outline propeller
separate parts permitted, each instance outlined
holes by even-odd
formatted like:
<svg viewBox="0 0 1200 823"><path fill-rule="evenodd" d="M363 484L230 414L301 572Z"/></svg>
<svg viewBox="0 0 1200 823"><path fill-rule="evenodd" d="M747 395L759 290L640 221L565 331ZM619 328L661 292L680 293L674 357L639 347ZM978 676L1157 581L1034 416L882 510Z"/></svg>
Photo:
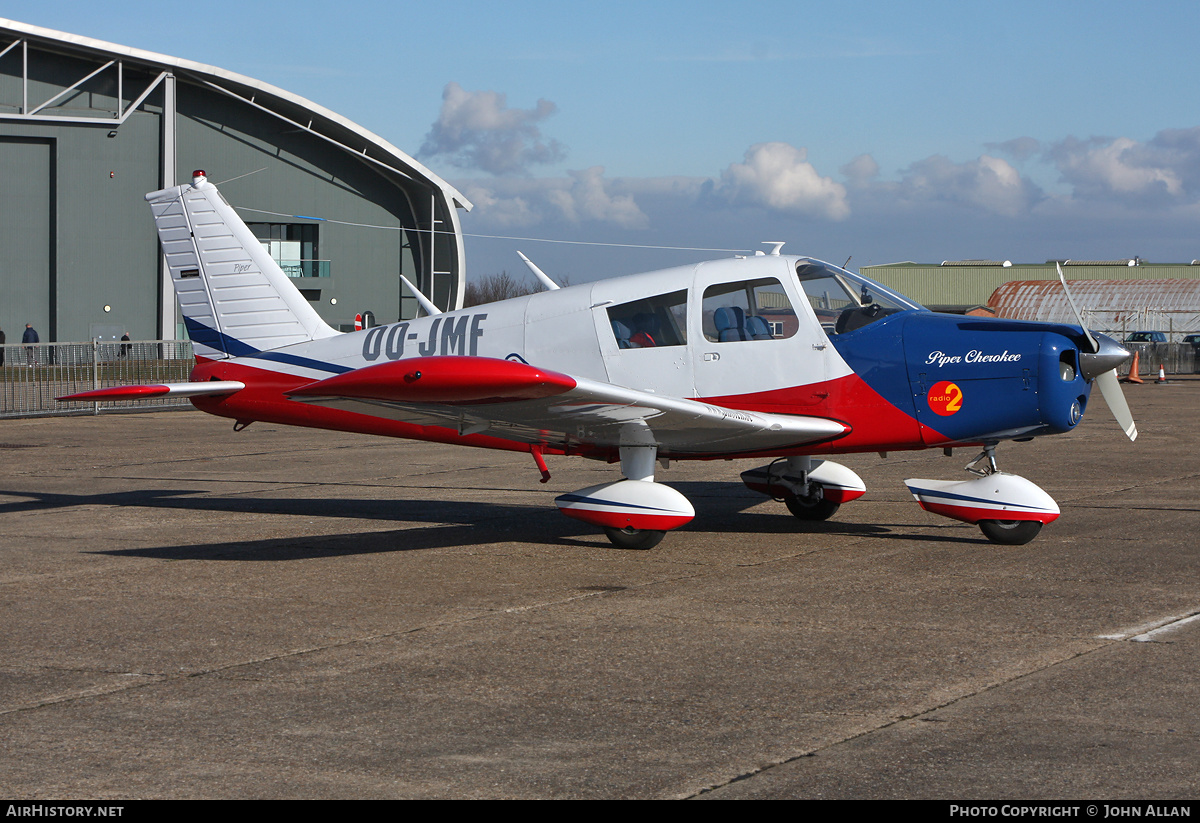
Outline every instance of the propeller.
<svg viewBox="0 0 1200 823"><path fill-rule="evenodd" d="M1093 334L1085 325L1081 314L1069 290L1061 265L1056 263L1059 278L1071 307L1090 347L1090 352L1080 351L1080 371L1083 376L1097 385L1118 424L1131 441L1135 441L1137 437L1136 425L1119 384L1116 368L1130 357L1131 353L1112 338L1102 334Z"/></svg>

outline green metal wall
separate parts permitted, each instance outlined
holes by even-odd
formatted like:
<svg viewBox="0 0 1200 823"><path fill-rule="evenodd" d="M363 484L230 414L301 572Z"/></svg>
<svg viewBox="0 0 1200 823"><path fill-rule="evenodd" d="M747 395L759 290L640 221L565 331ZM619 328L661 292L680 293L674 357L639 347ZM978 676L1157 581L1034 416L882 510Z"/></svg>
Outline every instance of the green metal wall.
<svg viewBox="0 0 1200 823"><path fill-rule="evenodd" d="M50 327L52 244L51 170L53 166L54 144L51 140L7 137L0 132L0 266L0 328L5 332L7 343L19 342L26 323L31 323L45 337Z"/></svg>
<svg viewBox="0 0 1200 823"><path fill-rule="evenodd" d="M896 290L926 306L952 306L965 307L985 305L996 288L1009 281L1058 279L1054 264L1015 264L1009 267L997 266L949 266L903 263L861 267L862 274ZM1170 278L1200 278L1200 266L1143 263L1137 266L1112 265L1108 266L1065 265L1064 273L1068 280L1136 280Z"/></svg>
<svg viewBox="0 0 1200 823"><path fill-rule="evenodd" d="M145 340L155 337L159 286L157 239L142 195L158 186L158 116L136 113L121 128L118 138L107 138L109 129L87 126L0 122L0 285L0 322L7 332L26 322L33 322L44 340L88 340L92 324L119 325Z"/></svg>

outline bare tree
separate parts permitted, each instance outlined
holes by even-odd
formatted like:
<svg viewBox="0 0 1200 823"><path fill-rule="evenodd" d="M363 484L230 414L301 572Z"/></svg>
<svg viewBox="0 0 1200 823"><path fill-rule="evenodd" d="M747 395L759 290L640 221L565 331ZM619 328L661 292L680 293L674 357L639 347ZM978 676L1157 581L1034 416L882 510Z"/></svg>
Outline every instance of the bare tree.
<svg viewBox="0 0 1200 823"><path fill-rule="evenodd" d="M497 274L486 276L477 281L467 284L464 296L464 308L546 291L540 283L532 284L524 280L518 281L505 270ZM561 289L570 286L570 275L562 275L554 277Z"/></svg>
<svg viewBox="0 0 1200 823"><path fill-rule="evenodd" d="M469 307L489 303L539 292L541 288L524 281L519 281L514 278L505 270L497 274L489 275L481 278L476 282L468 282L464 297L464 307Z"/></svg>

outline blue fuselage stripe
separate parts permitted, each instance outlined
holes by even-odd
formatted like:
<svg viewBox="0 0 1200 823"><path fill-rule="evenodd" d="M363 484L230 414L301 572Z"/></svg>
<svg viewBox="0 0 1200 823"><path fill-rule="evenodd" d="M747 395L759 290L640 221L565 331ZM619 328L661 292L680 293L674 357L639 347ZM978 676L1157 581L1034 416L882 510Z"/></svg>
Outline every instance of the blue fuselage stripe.
<svg viewBox="0 0 1200 823"><path fill-rule="evenodd" d="M232 357L258 359L288 364L334 374L339 374L354 371L353 367L341 366L322 361L291 354L279 350L263 351L254 348L243 342L189 318L185 318L185 326L192 341L222 352Z"/></svg>

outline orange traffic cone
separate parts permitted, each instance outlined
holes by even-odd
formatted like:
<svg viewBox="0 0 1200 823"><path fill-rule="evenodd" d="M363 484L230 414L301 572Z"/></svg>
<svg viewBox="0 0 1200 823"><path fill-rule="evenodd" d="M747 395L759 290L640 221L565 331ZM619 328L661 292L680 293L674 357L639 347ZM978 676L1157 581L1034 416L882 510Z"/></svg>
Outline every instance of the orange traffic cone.
<svg viewBox="0 0 1200 823"><path fill-rule="evenodd" d="M1129 375L1125 378L1125 382L1141 384L1145 382L1139 377L1139 352L1135 352L1133 356L1133 360L1130 368Z"/></svg>
<svg viewBox="0 0 1200 823"><path fill-rule="evenodd" d="M1158 378L1155 382L1159 384L1166 383L1168 382L1165 376L1165 370L1163 364L1160 363Z"/></svg>

